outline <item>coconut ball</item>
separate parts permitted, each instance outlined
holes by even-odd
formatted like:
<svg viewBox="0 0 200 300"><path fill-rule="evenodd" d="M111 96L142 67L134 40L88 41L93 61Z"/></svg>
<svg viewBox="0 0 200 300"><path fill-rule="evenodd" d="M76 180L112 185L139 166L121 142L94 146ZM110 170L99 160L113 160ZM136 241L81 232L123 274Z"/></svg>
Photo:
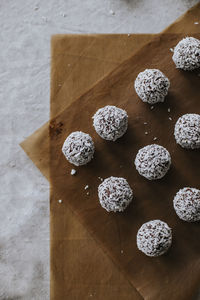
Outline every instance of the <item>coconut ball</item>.
<svg viewBox="0 0 200 300"><path fill-rule="evenodd" d="M160 102L164 102L164 100L167 94L168 94L168 90L170 86L170 82L169 80L160 70L156 69L147 69L144 71L139 73L135 81L134 86L137 94L142 101L150 104L154 104Z"/></svg>
<svg viewBox="0 0 200 300"><path fill-rule="evenodd" d="M90 135L80 131L75 131L77 132L72 132L66 139L63 145L62 150L63 153L68 161L76 166L79 166L84 165L91 161L93 157L95 148L94 149L94 144L92 139Z"/></svg>
<svg viewBox="0 0 200 300"><path fill-rule="evenodd" d="M158 220L153 220L143 224L138 231L137 236L137 245L138 249L148 256L152 257L156 257L161 255L167 252L167 251L170 247L172 243L172 231L168 224L162 221Z"/></svg>
<svg viewBox="0 0 200 300"><path fill-rule="evenodd" d="M133 197L133 193L126 179L119 177L110 177L106 179L99 185L98 189L98 193L99 199L101 206L109 212L111 211L116 212L123 212L131 202Z"/></svg>
<svg viewBox="0 0 200 300"><path fill-rule="evenodd" d="M115 106L111 106L109 105L102 108L101 108L94 114L93 119L93 125L96 131L99 136L106 140L115 141L124 135L127 129L128 125L128 116L126 111L122 109Z"/></svg>
<svg viewBox="0 0 200 300"><path fill-rule="evenodd" d="M200 40L197 39L193 37L186 37L179 42L174 49L174 52L172 58L177 68L184 69L182 70L190 71L196 69L200 67Z"/></svg>
<svg viewBox="0 0 200 300"><path fill-rule="evenodd" d="M137 154L135 160L135 164L136 168L140 175L144 176L145 178L149 180L153 180L162 178L166 174L170 167L171 163L171 158L169 153L165 147L155 144L151 144L140 149Z"/></svg>
<svg viewBox="0 0 200 300"><path fill-rule="evenodd" d="M173 203L175 211L179 218L185 221L190 222L200 221L200 190L195 188L186 187L184 188L179 190L174 198Z"/></svg>
<svg viewBox="0 0 200 300"><path fill-rule="evenodd" d="M175 125L174 134L176 141L181 147L188 149L195 149L200 148L200 115L198 114L185 114L180 117L177 121Z"/></svg>

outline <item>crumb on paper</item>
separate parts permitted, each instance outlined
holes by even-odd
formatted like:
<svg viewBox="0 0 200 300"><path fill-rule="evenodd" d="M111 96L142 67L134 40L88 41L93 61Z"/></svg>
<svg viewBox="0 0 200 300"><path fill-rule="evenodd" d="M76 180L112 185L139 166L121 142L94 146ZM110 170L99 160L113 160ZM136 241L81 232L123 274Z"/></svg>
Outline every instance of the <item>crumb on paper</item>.
<svg viewBox="0 0 200 300"><path fill-rule="evenodd" d="M109 12L111 15L115 15L115 12L111 9Z"/></svg>
<svg viewBox="0 0 200 300"><path fill-rule="evenodd" d="M72 66L70 65L72 64L68 64L68 67Z"/></svg>
<svg viewBox="0 0 200 300"><path fill-rule="evenodd" d="M172 121L172 119L173 118L169 117L169 120Z"/></svg>
<svg viewBox="0 0 200 300"><path fill-rule="evenodd" d="M129 32L128 37L130 37L130 33Z"/></svg>
<svg viewBox="0 0 200 300"><path fill-rule="evenodd" d="M61 16L66 17L67 16L66 13L61 13Z"/></svg>
<svg viewBox="0 0 200 300"><path fill-rule="evenodd" d="M174 49L172 48L169 49L171 50L169 51L174 52Z"/></svg>
<svg viewBox="0 0 200 300"><path fill-rule="evenodd" d="M61 85L63 84L58 84L59 87L63 86Z"/></svg>
<svg viewBox="0 0 200 300"><path fill-rule="evenodd" d="M77 172L74 168L73 170L72 168L71 173L72 176L76 174Z"/></svg>
<svg viewBox="0 0 200 300"><path fill-rule="evenodd" d="M60 203L62 203L62 200L60 199L57 201Z"/></svg>
<svg viewBox="0 0 200 300"><path fill-rule="evenodd" d="M171 112L171 110L172 109L168 108L168 112Z"/></svg>
<svg viewBox="0 0 200 300"><path fill-rule="evenodd" d="M35 6L34 9L36 12L39 8L39 6Z"/></svg>
<svg viewBox="0 0 200 300"><path fill-rule="evenodd" d="M146 130L145 135L148 135L148 132Z"/></svg>
<svg viewBox="0 0 200 300"><path fill-rule="evenodd" d="M154 106L151 106L150 109L153 110L154 108Z"/></svg>
<svg viewBox="0 0 200 300"><path fill-rule="evenodd" d="M156 141L157 139L157 137L154 137L153 140Z"/></svg>
<svg viewBox="0 0 200 300"><path fill-rule="evenodd" d="M89 189L89 185L86 185L84 188L85 190Z"/></svg>

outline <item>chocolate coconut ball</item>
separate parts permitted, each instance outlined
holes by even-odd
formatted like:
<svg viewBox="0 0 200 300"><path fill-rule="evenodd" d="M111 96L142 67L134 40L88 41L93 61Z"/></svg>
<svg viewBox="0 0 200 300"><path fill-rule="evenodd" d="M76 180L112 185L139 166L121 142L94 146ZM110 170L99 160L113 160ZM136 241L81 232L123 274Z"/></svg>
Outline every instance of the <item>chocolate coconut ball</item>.
<svg viewBox="0 0 200 300"><path fill-rule="evenodd" d="M164 222L159 220L154 220L143 224L138 231L137 236L137 245L138 249L148 256L152 257L156 257L161 255L167 252L167 251L170 247L172 243L172 231L170 227Z"/></svg>
<svg viewBox="0 0 200 300"><path fill-rule="evenodd" d="M128 116L126 111L115 106L112 106L108 105L98 110L93 117L93 125L95 129L99 136L106 140L115 141L124 135L127 129L128 125Z"/></svg>
<svg viewBox="0 0 200 300"><path fill-rule="evenodd" d="M123 212L131 202L133 197L133 193L126 179L119 177L110 177L106 179L99 185L98 189L98 193L99 199L101 206L109 212L111 211L116 212Z"/></svg>
<svg viewBox="0 0 200 300"><path fill-rule="evenodd" d="M140 175L144 176L146 179L150 180L154 180L162 178L166 174L170 167L171 163L171 158L169 153L165 147L155 144L151 144L140 149L137 154L135 160L135 164L136 168Z"/></svg>
<svg viewBox="0 0 200 300"><path fill-rule="evenodd" d="M156 69L146 69L146 70L138 74L138 75L135 81L134 86L137 94L142 101L150 104L154 104L160 102L164 102L164 100L167 94L168 94L168 90L170 86L170 82L169 80L160 70Z"/></svg>
<svg viewBox="0 0 200 300"><path fill-rule="evenodd" d="M195 188L186 187L184 188L179 190L174 198L173 203L175 211L179 218L185 221L190 222L200 221L200 190Z"/></svg>
<svg viewBox="0 0 200 300"><path fill-rule="evenodd" d="M179 42L174 49L174 52L172 58L177 68L184 69L182 70L190 71L196 69L200 67L200 40L197 39L193 37L186 37Z"/></svg>
<svg viewBox="0 0 200 300"><path fill-rule="evenodd" d="M188 149L196 149L200 148L200 115L198 114L185 114L180 117L177 121L175 125L174 135L177 143L182 147Z"/></svg>
<svg viewBox="0 0 200 300"><path fill-rule="evenodd" d="M75 131L77 132L72 132L66 139L63 145L62 150L63 153L68 161L76 166L79 166L84 165L91 161L93 157L94 151L94 144L92 139L90 135L80 131Z"/></svg>

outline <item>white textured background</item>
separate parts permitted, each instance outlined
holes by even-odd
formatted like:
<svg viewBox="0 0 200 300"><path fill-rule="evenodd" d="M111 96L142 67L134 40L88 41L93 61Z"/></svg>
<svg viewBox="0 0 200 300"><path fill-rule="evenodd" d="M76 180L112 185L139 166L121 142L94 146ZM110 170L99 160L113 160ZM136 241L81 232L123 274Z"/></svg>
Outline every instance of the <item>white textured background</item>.
<svg viewBox="0 0 200 300"><path fill-rule="evenodd" d="M29 0L0 0L0 97L1 101L0 110L0 124L1 128L0 141L0 185L1 189L0 198L0 300L10 299L44 300L49 299L49 214L48 183L21 149L18 144L49 119L49 85L50 35L57 33L87 33L91 32L100 33L156 33L162 30L189 8L198 2L197 0L65 0L45 0L41 1Z"/></svg>

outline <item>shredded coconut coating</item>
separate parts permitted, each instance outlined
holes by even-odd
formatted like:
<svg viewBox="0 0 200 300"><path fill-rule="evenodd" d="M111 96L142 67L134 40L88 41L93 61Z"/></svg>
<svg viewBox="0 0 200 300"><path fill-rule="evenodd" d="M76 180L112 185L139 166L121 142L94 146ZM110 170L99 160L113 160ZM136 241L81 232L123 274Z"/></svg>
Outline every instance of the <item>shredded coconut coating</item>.
<svg viewBox="0 0 200 300"><path fill-rule="evenodd" d="M171 163L171 158L169 153L165 147L155 144L151 144L140 149L137 154L136 156L135 163L136 168L139 173L139 174L143 176L149 180L154 180L162 178L166 174L170 167Z"/></svg>
<svg viewBox="0 0 200 300"><path fill-rule="evenodd" d="M75 131L77 132L72 132L67 138L64 143L62 149L62 151L68 161L76 166L79 166L84 165L91 161L93 157L95 148L94 149L94 144L92 139L90 135L82 132L80 131Z"/></svg>
<svg viewBox="0 0 200 300"><path fill-rule="evenodd" d="M99 185L98 189L98 193L99 199L101 206L109 212L111 211L116 212L123 212L131 202L133 197L133 193L126 179L119 177L110 177L106 179Z"/></svg>
<svg viewBox="0 0 200 300"><path fill-rule="evenodd" d="M188 149L196 149L200 148L200 115L198 114L185 114L180 117L177 121L175 125L174 134L176 141L181 147Z"/></svg>
<svg viewBox="0 0 200 300"><path fill-rule="evenodd" d="M142 101L150 104L154 104L160 102L164 102L164 100L167 94L168 94L168 90L170 86L170 82L169 80L160 70L156 69L147 69L144 71L139 73L135 81L134 86L137 94Z"/></svg>
<svg viewBox="0 0 200 300"><path fill-rule="evenodd" d="M174 49L174 52L172 58L177 68L179 68L187 71L191 71L200 67L200 40L197 39L193 37L186 37L179 42Z"/></svg>
<svg viewBox="0 0 200 300"><path fill-rule="evenodd" d="M128 116L126 111L115 106L111 106L109 105L102 108L101 108L94 114L93 119L93 125L96 131L99 136L106 140L115 141L124 135L127 129L128 125Z"/></svg>
<svg viewBox="0 0 200 300"><path fill-rule="evenodd" d="M200 221L200 190L195 188L186 187L184 188L179 190L174 198L173 203L175 211L179 218L185 221L190 222Z"/></svg>
<svg viewBox="0 0 200 300"><path fill-rule="evenodd" d="M148 256L152 257L156 257L161 255L167 252L167 251L170 247L172 243L172 231L170 227L165 222L158 220L154 220L143 224L138 231L137 236L137 245L138 249Z"/></svg>

